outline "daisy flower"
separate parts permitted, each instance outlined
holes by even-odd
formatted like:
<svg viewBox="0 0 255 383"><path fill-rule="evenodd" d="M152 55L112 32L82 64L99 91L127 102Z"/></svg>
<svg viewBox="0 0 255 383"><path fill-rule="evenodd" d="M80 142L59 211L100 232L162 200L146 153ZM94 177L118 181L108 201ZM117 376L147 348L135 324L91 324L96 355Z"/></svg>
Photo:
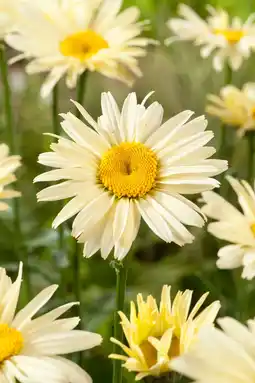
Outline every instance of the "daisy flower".
<svg viewBox="0 0 255 383"><path fill-rule="evenodd" d="M17 179L13 173L16 169L21 166L21 156L15 155L9 156L9 149L7 145L2 143L0 146L0 200L5 199L9 199L20 196L20 192L19 192L6 188L6 187ZM4 202L0 201L0 211L8 210L8 205Z"/></svg>
<svg viewBox="0 0 255 383"><path fill-rule="evenodd" d="M249 280L255 277L255 193L251 186L244 180L240 182L228 175L227 179L236 193L242 212L241 212L219 195L213 192L206 192L202 193L205 204L202 208L203 213L209 217L218 221L208 224L208 231L216 237L231 243L231 245L227 245L221 248L218 253L218 257L217 266L222 269L231 269L239 267L243 267L242 277Z"/></svg>
<svg viewBox="0 0 255 383"><path fill-rule="evenodd" d="M242 90L240 90L234 86L230 85L223 87L220 92L220 96L210 95L208 97L208 104L206 110L208 113L221 119L224 123L237 128L237 134L242 137L246 131L253 130L255 129L255 83L248 83L243 86Z"/></svg>
<svg viewBox="0 0 255 383"><path fill-rule="evenodd" d="M212 324L220 308L220 304L217 300L197 315L197 313L203 304L208 294L204 294L199 300L191 311L190 310L192 291L188 290L183 292L179 291L171 305L170 286L165 285L162 290L160 306L158 307L156 301L150 294L145 302L141 293L137 295L137 310L133 300L130 305L130 319L127 318L124 313L119 312L121 320L121 325L127 341L127 346L112 337L111 341L121 347L126 355L121 355L111 354L110 358L118 359L124 361L123 367L127 368L130 371L139 372L136 376L136 380L140 380L149 375L157 377L172 371L171 364L172 359L187 352L196 341L199 333L205 326Z"/></svg>
<svg viewBox="0 0 255 383"><path fill-rule="evenodd" d="M58 286L53 285L43 290L22 309L15 314L20 292L22 277L22 264L20 264L18 275L16 281L12 283L11 279L6 274L5 269L0 268L0 359L0 378L1 382L14 382L16 378L19 382L27 382L44 383L47 381L54 383L91 383L92 381L89 375L78 366L69 360L59 356L78 351L86 350L98 345L101 343L101 336L97 334L73 329L77 326L79 319L75 317L66 319L59 319L59 317L77 303L71 303L63 305L34 319L34 317L38 312L51 298Z"/></svg>
<svg viewBox="0 0 255 383"><path fill-rule="evenodd" d="M73 223L72 235L85 244L84 255L89 257L101 249L102 258L106 258L115 246L115 258L120 260L125 257L138 233L141 217L158 237L167 242L173 241L181 246L192 242L194 238L184 225L203 226L204 219L199 208L182 195L198 193L218 187L220 183L212 177L226 170L228 162L215 159L208 159L216 150L212 147L203 146L214 137L212 131L205 131L208 122L201 116L188 122L194 112L188 111L182 112L162 124L163 108L157 101L146 108L145 101L138 105L135 93L129 94L120 111L111 93L103 93L101 98L102 114L96 122L80 104L74 102L86 122L83 122L71 113L63 114L62 128L70 139L59 137L58 142L51 145L52 152L43 153L39 157L39 163L56 169L50 171L36 177L35 181L52 181L67 180L56 185L51 186L39 192L37 196L39 201L50 201L72 198L70 202L64 207L53 222L54 228L78 213Z"/></svg>
<svg viewBox="0 0 255 383"><path fill-rule="evenodd" d="M243 23L240 18L236 17L230 20L228 13L221 9L216 10L211 6L206 6L209 14L206 20L201 19L189 6L182 4L179 7L179 14L182 18L173 18L169 20L167 24L170 29L175 35L166 40L166 45L175 40L181 40L194 41L195 45L201 46L201 57L206 58L214 51L213 66L216 71L222 71L226 60L233 70L238 70L242 64L243 60L248 58L255 47L255 34L254 13Z"/></svg>
<svg viewBox="0 0 255 383"><path fill-rule="evenodd" d="M198 341L190 352L173 360L171 364L174 369L189 377L198 383L209 383L213 382L222 383L235 383L254 382L255 378L255 320L248 320L248 327L229 317L225 317L218 320L222 330L214 328L205 329L200 333Z"/></svg>
<svg viewBox="0 0 255 383"><path fill-rule="evenodd" d="M42 97L47 96L60 78L66 75L66 83L69 88L74 88L80 75L86 70L99 72L105 76L119 80L131 85L135 76L142 76L137 59L146 54L145 48L152 40L140 36L146 23L138 21L140 13L138 7L131 7L121 12L122 0L62 0L56 1L48 0L38 1L28 2L23 6L23 11L20 17L19 28L17 32L6 37L6 42L12 47L21 53L16 59L26 58L31 61L26 68L29 74L44 72L50 72L42 88Z"/></svg>

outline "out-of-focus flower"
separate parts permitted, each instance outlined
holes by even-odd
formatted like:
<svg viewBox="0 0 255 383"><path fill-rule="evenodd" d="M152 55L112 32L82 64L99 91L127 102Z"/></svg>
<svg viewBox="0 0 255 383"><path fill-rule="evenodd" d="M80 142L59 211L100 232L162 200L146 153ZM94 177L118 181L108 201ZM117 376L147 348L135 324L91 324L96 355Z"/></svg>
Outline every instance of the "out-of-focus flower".
<svg viewBox="0 0 255 383"><path fill-rule="evenodd" d="M74 88L80 75L86 70L99 72L105 76L120 80L131 85L135 76L141 76L142 72L139 68L137 59L146 54L146 46L153 41L147 38L140 37L146 23L138 21L140 13L138 7L130 7L120 13L122 0L62 0L58 1L46 0L29 2L24 5L20 19L18 32L8 35L5 39L9 45L21 53L17 58L26 58L32 61L27 66L27 73L50 72L42 88L42 95L47 96L62 76L66 75L67 87Z"/></svg>
<svg viewBox="0 0 255 383"><path fill-rule="evenodd" d="M255 193L251 186L244 180L240 182L228 175L227 179L236 193L238 200L243 212L241 212L219 195L213 192L206 192L202 193L205 204L201 210L209 217L218 221L208 224L208 231L218 238L233 243L221 248L218 253L218 257L217 266L222 269L231 269L239 267L243 267L242 277L246 279L252 279L255 275Z"/></svg>
<svg viewBox="0 0 255 383"><path fill-rule="evenodd" d="M246 131L253 130L255 129L255 83L248 83L243 86L242 90L240 90L234 86L229 85L221 89L220 96L213 95L209 95L208 98L209 103L208 104L206 110L209 114L219 117L224 123L234 127L238 128L237 132L239 136L244 135Z"/></svg>
<svg viewBox="0 0 255 383"><path fill-rule="evenodd" d="M11 32L16 29L15 28L18 22L19 18L19 11L18 9L22 1L27 1L25 0L0 0L0 39L4 38L6 34Z"/></svg>
<svg viewBox="0 0 255 383"><path fill-rule="evenodd" d="M121 347L126 355L120 355L110 354L111 358L119 359L125 362L123 366L130 371L137 372L136 380L140 380L149 375L156 376L167 373L171 371L171 361L180 355L187 352L196 342L199 332L206 326L211 325L214 321L220 307L220 303L216 301L209 306L196 316L198 311L204 302L208 294L203 294L189 314L192 295L192 291L188 290L183 292L179 291L171 305L170 286L163 286L160 305L159 308L155 300L152 296L148 296L146 302L140 293L137 297L137 310L134 301L130 305L130 319L127 318L124 313L119 312L121 319L121 323L127 342L127 346L112 337L111 341L115 343Z"/></svg>
<svg viewBox="0 0 255 383"><path fill-rule="evenodd" d="M9 184L10 184L16 180L14 173L17 168L21 166L21 156L15 155L9 156L9 147L5 144L0 144L0 200L5 199L9 199L20 196L20 192L15 191L7 188ZM9 205L2 201L0 201L0 211L7 210Z"/></svg>
<svg viewBox="0 0 255 383"><path fill-rule="evenodd" d="M1 287L0 302L0 373L1 381L6 382L17 380L21 382L28 381L38 383L44 383L47 381L55 383L91 383L91 377L77 365L69 360L59 356L75 352L89 349L101 343L101 336L97 334L89 332L77 330L73 330L77 325L80 319L75 317L64 319L59 319L59 317L77 303L72 303L66 304L55 309L34 319L35 314L49 301L56 290L57 286L53 285L43 290L22 309L15 314L20 292L22 277L22 265L21 263L16 281L12 283L11 279L6 274L6 270L0 267L0 283Z"/></svg>
<svg viewBox="0 0 255 383"><path fill-rule="evenodd" d="M121 112L111 93L103 93L101 101L102 105L102 114L96 122L80 104L74 103L86 121L86 125L71 113L63 114L62 128L71 139L59 138L57 143L51 145L52 152L39 155L39 163L50 167L59 168L38 176L34 181L58 181L64 179L68 181L47 188L38 193L38 201L59 200L69 198L73 198L62 210L53 222L54 229L63 222L78 213L73 223L72 235L85 244L84 255L89 257L101 249L102 258L106 258L115 246L115 258L120 260L125 257L137 235L142 217L154 233L167 243L173 241L181 246L192 242L194 238L184 225L203 226L204 220L198 207L181 194L193 194L219 187L219 182L212 177L226 170L228 162L209 158L216 150L212 147L203 147L213 136L212 131L205 131L208 122L202 116L188 122L194 112L188 111L182 112L162 124L163 108L158 102L152 103L147 109L144 104L147 98L140 104L137 103L136 93L131 93L125 100Z"/></svg>
<svg viewBox="0 0 255 383"><path fill-rule="evenodd" d="M247 59L255 48L255 32L254 13L243 23L240 18L235 17L230 21L228 13L221 9L217 10L210 6L206 6L209 14L206 20L201 19L199 15L188 6L182 3L179 7L179 14L182 18L173 18L169 20L167 24L170 29L176 35L166 40L167 45L176 40L181 40L194 41L195 45L201 46L201 57L206 58L212 53L214 53L213 62L213 66L218 72L223 69L226 60L233 70L238 70L243 62L243 59Z"/></svg>
<svg viewBox="0 0 255 383"><path fill-rule="evenodd" d="M224 331L212 327L202 330L199 336L199 340L186 355L181 356L172 361L172 367L180 373L189 377L199 383L209 383L213 382L222 383L236 383L253 382L255 377L255 355L254 351L255 345L255 320L248 320L248 328L236 320L228 317L217 320Z"/></svg>

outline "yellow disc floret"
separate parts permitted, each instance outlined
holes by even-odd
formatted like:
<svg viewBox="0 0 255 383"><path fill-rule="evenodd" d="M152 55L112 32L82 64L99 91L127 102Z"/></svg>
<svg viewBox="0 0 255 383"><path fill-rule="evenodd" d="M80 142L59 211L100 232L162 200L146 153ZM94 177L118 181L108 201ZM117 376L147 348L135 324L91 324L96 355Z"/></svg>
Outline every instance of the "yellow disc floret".
<svg viewBox="0 0 255 383"><path fill-rule="evenodd" d="M19 354L23 346L23 338L21 332L13 328L11 328L6 324L0 324L0 363L1 363L6 360L15 355Z"/></svg>
<svg viewBox="0 0 255 383"><path fill-rule="evenodd" d="M65 56L69 57L73 57L83 61L93 56L101 50L109 47L107 41L101 36L92 30L88 30L84 31L81 31L68 36L64 40L60 42L60 46L59 48L61 53Z"/></svg>
<svg viewBox="0 0 255 383"><path fill-rule="evenodd" d="M214 29L214 33L217 35L221 35L224 36L227 41L231 44L235 44L239 42L244 36L245 35L243 30L227 29Z"/></svg>
<svg viewBox="0 0 255 383"><path fill-rule="evenodd" d="M131 142L125 142L108 150L103 156L99 165L98 175L100 182L105 188L113 193L118 198L124 197L133 198L137 198L145 196L155 185L158 168L158 161L155 153L144 145L140 143Z"/></svg>

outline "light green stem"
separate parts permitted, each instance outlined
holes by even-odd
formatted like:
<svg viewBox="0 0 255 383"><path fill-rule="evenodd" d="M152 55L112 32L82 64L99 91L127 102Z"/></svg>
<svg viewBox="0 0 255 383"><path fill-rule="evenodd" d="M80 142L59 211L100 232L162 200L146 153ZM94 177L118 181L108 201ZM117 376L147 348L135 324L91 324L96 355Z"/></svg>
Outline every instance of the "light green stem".
<svg viewBox="0 0 255 383"><path fill-rule="evenodd" d="M52 121L53 133L58 136L59 136L61 131L60 127L59 116L59 90L58 85L56 85L53 90L52 99ZM58 231L58 248L60 252L64 252L65 248L64 237L64 224L63 224L59 226ZM63 206L63 202L61 200L58 204L58 209L61 210Z"/></svg>
<svg viewBox="0 0 255 383"><path fill-rule="evenodd" d="M11 154L18 154L18 147L17 143L18 139L17 134L15 127L13 110L12 106L11 91L9 84L8 75L8 66L5 49L5 45L1 44L0 49L0 66L2 82L3 90L3 98L5 121L6 128L8 136L8 141ZM24 243L22 230L21 226L20 205L20 198L14 198L13 201L14 225L14 235L15 237L13 241L16 255L19 260L23 262L24 268L24 285L26 289L26 300L29 300L31 288L30 287L30 282L28 266L28 257L27 250ZM18 179L15 185L19 184Z"/></svg>
<svg viewBox="0 0 255 383"><path fill-rule="evenodd" d="M116 306L114 316L114 337L121 342L123 341L123 333L118 313L119 311L123 311L125 300L126 287L127 275L127 268L122 262L118 262L114 261L113 266L116 272ZM121 361L117 360L113 360L113 378L112 383L122 383L122 372ZM113 343L113 354L119 353L119 346Z"/></svg>
<svg viewBox="0 0 255 383"><path fill-rule="evenodd" d="M220 139L220 143L219 152L222 158L228 156L228 147L227 132L227 128L225 124L222 124L220 132L221 134ZM225 68L224 85L222 86L230 85L232 82L233 73L232 70L228 64L226 64Z"/></svg>

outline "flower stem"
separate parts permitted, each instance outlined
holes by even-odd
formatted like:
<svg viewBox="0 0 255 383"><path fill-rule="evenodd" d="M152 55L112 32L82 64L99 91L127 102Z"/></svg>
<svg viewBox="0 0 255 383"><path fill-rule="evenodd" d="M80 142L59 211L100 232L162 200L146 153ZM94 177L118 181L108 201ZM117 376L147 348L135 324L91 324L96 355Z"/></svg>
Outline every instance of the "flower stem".
<svg viewBox="0 0 255 383"><path fill-rule="evenodd" d="M254 177L254 160L255 142L255 135L253 131L252 131L248 133L247 132L248 146L249 144L248 163L248 177L249 181L253 187Z"/></svg>
<svg viewBox="0 0 255 383"><path fill-rule="evenodd" d="M52 121L53 133L57 135L58 137L60 134L60 130L59 113L59 90L58 85L56 85L53 90L52 99ZM64 228L63 224L59 226L58 231L58 250L63 253L65 245L64 240ZM61 210L63 206L63 202L60 201L58 205L58 209Z"/></svg>
<svg viewBox="0 0 255 383"><path fill-rule="evenodd" d="M14 116L13 112L12 103L11 91L8 78L8 66L5 48L4 44L0 44L0 67L2 83L3 91L3 96L5 120L6 128L8 136L8 141L11 154L18 154L17 135L16 129L14 121ZM31 289L30 282L28 266L28 256L26 247L24 243L22 230L21 226L20 203L20 198L14 198L13 201L14 227L14 241L15 252L18 259L23 262L24 268L24 284L26 291L26 300L29 301L30 293ZM16 184L19 184L18 179Z"/></svg>
<svg viewBox="0 0 255 383"><path fill-rule="evenodd" d="M221 156L223 158L227 156L228 158L228 147L227 132L227 128L225 124L223 124L221 125L220 134L221 132L220 141L220 145L219 152ZM223 86L226 86L231 84L232 82L233 73L231 67L227 63L225 67L224 78L224 82Z"/></svg>
<svg viewBox="0 0 255 383"><path fill-rule="evenodd" d="M82 283L81 282L81 259L80 246L75 238L73 242L72 261L73 277L73 281L75 300L80 303L76 308L76 314L81 320L83 316L83 312L81 296ZM77 87L77 92L76 99L78 103L83 104L85 94L85 90L87 81L88 72L84 72L80 77ZM81 351L78 355L78 364L82 366L82 354ZM82 319L78 325L78 328L82 329ZM79 119L80 113L77 109L76 115Z"/></svg>
<svg viewBox="0 0 255 383"><path fill-rule="evenodd" d="M118 312L123 311L125 300L126 284L127 278L127 274L128 268L121 262L113 261L112 265L115 270L116 274L116 309L114 315L114 338L119 340L121 343L123 340L123 333L122 328L119 322L119 317ZM117 360L113 360L113 378L112 383L122 383L122 372L121 361ZM118 347L115 343L113 346L113 353L118 353Z"/></svg>

